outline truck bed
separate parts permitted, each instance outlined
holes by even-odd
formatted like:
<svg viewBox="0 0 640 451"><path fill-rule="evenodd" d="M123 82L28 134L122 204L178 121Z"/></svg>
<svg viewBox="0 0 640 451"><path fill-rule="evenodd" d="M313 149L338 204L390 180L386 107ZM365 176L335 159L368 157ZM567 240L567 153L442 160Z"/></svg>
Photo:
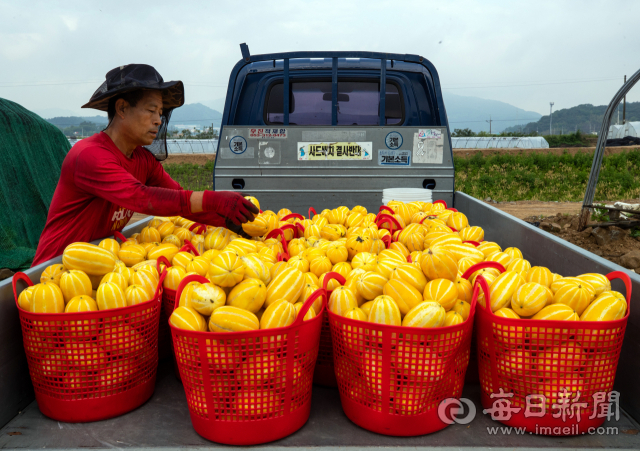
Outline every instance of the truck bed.
<svg viewBox="0 0 640 451"><path fill-rule="evenodd" d="M490 435L487 428L502 426L482 413L479 395L479 384L466 384L463 396L473 400L477 409L476 419L468 425L454 424L436 433L419 437L389 437L366 431L349 421L342 410L337 389L314 386L310 419L299 431L284 439L261 446L272 450L301 448L332 449L350 447L355 449L386 448L473 449L501 447L524 449L640 449L639 425L623 410L619 420L606 422L604 427L617 427L617 435L587 435L572 437L552 437L529 435L504 434ZM155 393L147 403L131 413L109 420L85 424L62 423L49 419L41 414L34 401L0 431L0 449L20 448L77 449L97 448L152 449L194 449L221 447L200 437L192 428L183 387L174 375L172 360L164 359L160 365Z"/></svg>

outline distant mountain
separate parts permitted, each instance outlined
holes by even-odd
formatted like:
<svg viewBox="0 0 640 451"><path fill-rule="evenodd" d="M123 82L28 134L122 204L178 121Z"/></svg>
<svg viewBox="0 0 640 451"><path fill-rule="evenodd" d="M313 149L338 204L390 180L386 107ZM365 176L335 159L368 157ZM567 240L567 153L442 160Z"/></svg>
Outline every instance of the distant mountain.
<svg viewBox="0 0 640 451"><path fill-rule="evenodd" d="M87 116L93 116L97 114L97 111L92 109L81 109L79 108L74 110L58 108L48 108L46 109L34 110L34 112L43 118L65 117L74 116L78 116L82 117ZM104 113L105 118L107 113Z"/></svg>
<svg viewBox="0 0 640 451"><path fill-rule="evenodd" d="M571 108L561 109L553 112L552 118L553 134L570 133L580 130L585 133L595 132L599 132L607 105L594 106L590 104L583 104ZM525 133L536 131L543 135L549 134L549 127L550 125L549 114L541 117L538 121L529 123L522 127L522 131ZM636 121L640 121L640 102L628 102L626 105L626 118L627 122ZM611 125L616 124L618 120L617 110L612 118ZM618 106L620 122L622 124L622 105ZM517 127L511 127L505 131L517 131Z"/></svg>
<svg viewBox="0 0 640 451"><path fill-rule="evenodd" d="M461 129L468 128L477 133L483 131L489 132L489 125L488 121L492 119L491 130L492 133L499 133L509 126L517 126L517 124L525 124L533 120L537 120L542 116L538 113L524 110L500 101L457 95L444 91L443 95L451 132L455 129Z"/></svg>
<svg viewBox="0 0 640 451"><path fill-rule="evenodd" d="M171 116L170 125L187 125L210 126L219 127L222 119L222 115L220 112L210 108L200 103L185 104L181 107L174 110Z"/></svg>
<svg viewBox="0 0 640 451"><path fill-rule="evenodd" d="M83 117L75 116L55 117L48 119L46 119L48 122L61 128L65 128L71 126L75 126L79 125L83 122L90 122L99 125L108 125L108 119L106 116L102 116L96 115L97 116Z"/></svg>

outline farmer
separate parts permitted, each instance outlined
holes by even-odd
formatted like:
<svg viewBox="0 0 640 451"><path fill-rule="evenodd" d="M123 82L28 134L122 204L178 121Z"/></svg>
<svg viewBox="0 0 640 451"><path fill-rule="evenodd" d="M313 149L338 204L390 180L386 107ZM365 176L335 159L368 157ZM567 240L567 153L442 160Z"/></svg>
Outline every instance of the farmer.
<svg viewBox="0 0 640 451"><path fill-rule="evenodd" d="M113 69L106 74L106 80L83 107L107 111L109 123L105 130L79 142L69 151L62 165L60 179L55 191L33 263L34 266L62 254L66 246L75 241L88 242L110 236L124 228L134 212L159 216L182 216L197 222L215 226L224 226L238 233L242 232L241 224L253 218L252 213L259 213L258 209L238 193L226 191L186 191L165 172L159 161L166 158L166 133L171 111L184 104L184 87L181 81L165 81L153 67L141 64L131 64Z"/></svg>

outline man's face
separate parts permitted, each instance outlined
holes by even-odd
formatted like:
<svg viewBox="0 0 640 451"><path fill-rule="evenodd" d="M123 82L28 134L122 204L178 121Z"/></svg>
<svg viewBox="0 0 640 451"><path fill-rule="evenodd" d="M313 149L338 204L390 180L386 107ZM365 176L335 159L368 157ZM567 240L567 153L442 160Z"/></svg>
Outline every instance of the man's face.
<svg viewBox="0 0 640 451"><path fill-rule="evenodd" d="M150 145L156 137L161 122L161 115L163 111L162 93L158 91L145 91L144 97L133 107L126 105L124 112L124 119L123 124L130 139L142 145Z"/></svg>

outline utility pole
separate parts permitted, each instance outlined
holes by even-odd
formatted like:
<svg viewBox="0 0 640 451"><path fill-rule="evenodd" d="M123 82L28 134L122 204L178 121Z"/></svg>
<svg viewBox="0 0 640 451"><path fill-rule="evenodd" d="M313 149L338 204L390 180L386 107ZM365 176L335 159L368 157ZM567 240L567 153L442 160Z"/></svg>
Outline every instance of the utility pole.
<svg viewBox="0 0 640 451"><path fill-rule="evenodd" d="M485 121L488 122L490 126L490 130L489 133L490 135L492 134L492 130L491 123L492 125L491 114L490 116L490 120Z"/></svg>
<svg viewBox="0 0 640 451"><path fill-rule="evenodd" d="M550 135L552 135L552 109L554 105L554 102L550 102Z"/></svg>
<svg viewBox="0 0 640 451"><path fill-rule="evenodd" d="M626 94L623 98L623 124L627 123L626 122ZM624 79L624 84L626 84L626 80L627 78L625 74Z"/></svg>

